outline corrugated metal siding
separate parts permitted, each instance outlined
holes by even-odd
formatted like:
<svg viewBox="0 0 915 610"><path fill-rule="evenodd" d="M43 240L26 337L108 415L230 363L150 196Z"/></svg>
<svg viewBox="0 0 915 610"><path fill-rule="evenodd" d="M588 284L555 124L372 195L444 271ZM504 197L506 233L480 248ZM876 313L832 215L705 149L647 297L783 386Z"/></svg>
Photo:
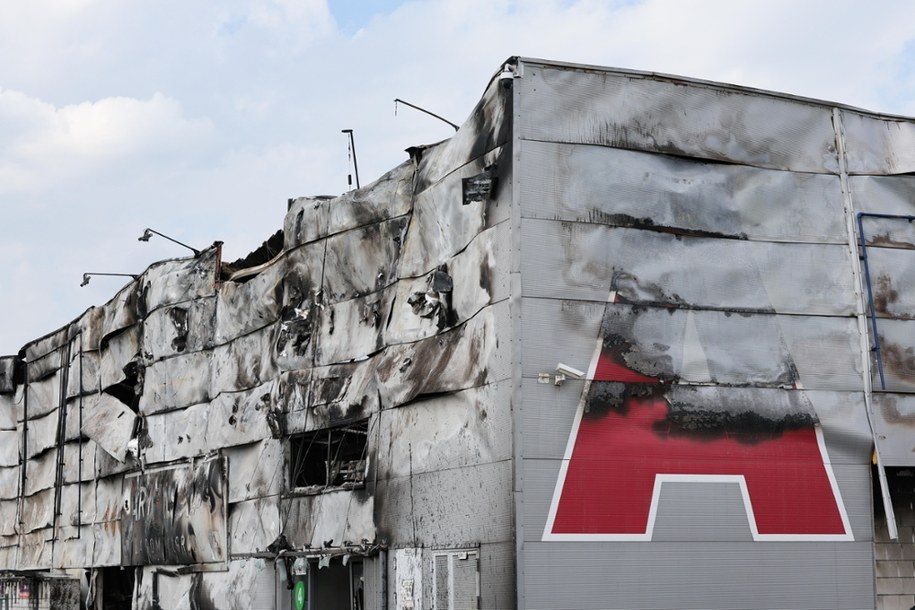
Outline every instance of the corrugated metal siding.
<svg viewBox="0 0 915 610"><path fill-rule="evenodd" d="M831 107L645 75L641 76L523 62L522 78L516 79L520 187L522 392L519 413L523 450L518 475L521 532L519 608L860 608L874 606L870 437L866 412L852 252L849 244ZM569 457L577 412L588 402L589 382L570 379L558 386L538 382L539 374L554 374L559 362L592 374L600 338L618 364L635 373L629 392L662 398L668 411L701 418L750 413L772 422L798 416L822 431L835 485L853 540L831 542L757 541L738 482L666 481L660 490L650 542L544 540L545 525L556 507L561 464ZM607 473L621 471L651 457L632 447L607 449ZM775 485L794 465L789 461L759 476ZM642 407L627 401L623 383L617 383L619 414ZM851 188L873 190L878 186L856 177ZM590 504L579 510L598 513L609 508ZM599 468L590 483L601 486Z"/></svg>

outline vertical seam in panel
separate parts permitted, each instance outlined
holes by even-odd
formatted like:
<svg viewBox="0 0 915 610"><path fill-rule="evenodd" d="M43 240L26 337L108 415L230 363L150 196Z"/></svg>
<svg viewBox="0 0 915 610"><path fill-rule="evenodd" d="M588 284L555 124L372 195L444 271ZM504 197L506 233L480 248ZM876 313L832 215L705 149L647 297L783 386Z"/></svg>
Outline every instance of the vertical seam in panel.
<svg viewBox="0 0 915 610"><path fill-rule="evenodd" d="M854 283L856 315L860 340L862 374L864 387L865 413L873 441L883 506L891 539L897 539L898 535L892 503L889 492L874 423L872 403L872 381L870 357L870 345L862 286L861 263L858 252L857 241L854 223L855 213L854 204L848 181L847 159L843 115L839 108L833 107L833 123L836 141L840 175L840 183L843 196L850 257Z"/></svg>

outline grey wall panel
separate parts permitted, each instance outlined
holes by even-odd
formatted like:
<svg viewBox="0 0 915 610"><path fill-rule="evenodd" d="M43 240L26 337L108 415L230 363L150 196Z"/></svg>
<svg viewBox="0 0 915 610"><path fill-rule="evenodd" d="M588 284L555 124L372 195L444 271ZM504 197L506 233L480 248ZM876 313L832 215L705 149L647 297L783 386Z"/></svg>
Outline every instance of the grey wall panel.
<svg viewBox="0 0 915 610"><path fill-rule="evenodd" d="M213 295L215 291L217 255L219 249L212 247L202 251L199 256L164 261L151 265L140 278L141 288L145 307L144 311L150 312L162 306L179 303Z"/></svg>
<svg viewBox="0 0 915 610"><path fill-rule="evenodd" d="M18 569L25 570L50 569L51 565L51 540L54 533L49 529L22 534L20 537L20 542L18 558Z"/></svg>
<svg viewBox="0 0 915 610"><path fill-rule="evenodd" d="M847 241L840 184L837 176L766 170L740 166L704 163L698 160L603 147L523 141L520 147L523 162L514 170L520 174L520 203L524 217L588 222L625 226L645 225L696 233L707 233L758 240L815 243L843 243Z"/></svg>
<svg viewBox="0 0 915 610"><path fill-rule="evenodd" d="M915 257L915 252L903 249L876 247L868 247L867 252L869 273L873 298L874 311L878 317L889 317L901 319L915 319Z"/></svg>
<svg viewBox="0 0 915 610"><path fill-rule="evenodd" d="M31 495L43 490L49 489L55 485L58 459L58 453L55 449L54 451L47 451L27 461L26 468L25 495Z"/></svg>
<svg viewBox="0 0 915 610"><path fill-rule="evenodd" d="M632 543L599 544L590 547L569 543L528 543L523 559L526 583L525 608L608 609L662 608L731 609L816 608L854 609L872 608L874 604L872 543L868 542L852 543L767 543L711 542L704 544L672 542L647 545Z"/></svg>
<svg viewBox="0 0 915 610"><path fill-rule="evenodd" d="M18 508L19 502L15 499L11 500L5 499L0 501L0 536L9 536L18 534L19 529Z"/></svg>
<svg viewBox="0 0 915 610"><path fill-rule="evenodd" d="M140 351L140 325L134 325L120 330L115 334L109 335L104 345L100 351L99 378L100 386L103 390L124 380L125 376L124 367L138 356Z"/></svg>
<svg viewBox="0 0 915 610"><path fill-rule="evenodd" d="M291 544L300 548L314 547L319 548L329 541L334 545L339 546L345 543L358 544L363 540L372 541L378 538L374 521L375 502L373 496L362 489L351 491L336 491L328 493L285 498L281 501L280 512L283 532Z"/></svg>
<svg viewBox="0 0 915 610"><path fill-rule="evenodd" d="M321 314L315 324L315 364L321 366L361 359L377 352L384 346L383 335L384 327L396 294L396 286L390 286L377 292L364 296L332 304L321 310Z"/></svg>
<svg viewBox="0 0 915 610"><path fill-rule="evenodd" d="M0 469L0 500L15 500L18 496L19 487L20 483L21 473L18 467L4 467Z"/></svg>
<svg viewBox="0 0 915 610"><path fill-rule="evenodd" d="M19 533L29 533L50 526L53 518L54 504L54 489L47 489L30 496L22 496L21 501L20 519L21 523Z"/></svg>
<svg viewBox="0 0 915 610"><path fill-rule="evenodd" d="M509 460L512 454L511 446L504 441L511 435L511 384L508 380L472 389L422 398L398 408L384 410L380 416L381 428L370 442L377 443L376 455L378 476L382 478L409 476L410 472L417 474Z"/></svg>
<svg viewBox="0 0 915 610"><path fill-rule="evenodd" d="M228 527L229 537L229 548L231 555L240 554L262 552L276 539L282 528L279 512L279 496L271 496L229 505Z"/></svg>
<svg viewBox="0 0 915 610"><path fill-rule="evenodd" d="M92 444L84 441L81 444L77 442L69 442L64 445L64 461L62 474L65 483L73 483L78 480L89 481L93 479L95 474L96 451Z"/></svg>
<svg viewBox="0 0 915 610"><path fill-rule="evenodd" d="M378 522L379 536L388 540L391 546L411 544L413 540L423 540L427 546L450 547L457 548L490 542L505 542L511 540L512 512L511 507L512 469L510 461L467 467L378 481L375 497L375 516Z"/></svg>
<svg viewBox="0 0 915 610"><path fill-rule="evenodd" d="M162 307L150 313L144 320L141 340L143 348L143 356L146 361L152 361L186 352L197 351L211 347L214 342L214 329L217 298L210 297Z"/></svg>
<svg viewBox="0 0 915 610"><path fill-rule="evenodd" d="M26 457L31 458L51 448L56 446L59 414L59 409L52 409L47 414L28 420L28 428L26 450Z"/></svg>
<svg viewBox="0 0 915 610"><path fill-rule="evenodd" d="M278 372L273 354L278 328L275 324L239 337L226 344L215 347L212 351L212 366L210 370L212 375L206 396L210 398L218 396L221 392L233 392L251 389L274 378Z"/></svg>
<svg viewBox="0 0 915 610"><path fill-rule="evenodd" d="M222 451L228 458L228 502L234 503L250 499L278 494L282 490L287 475L283 460L283 442L275 439L266 439L249 445L227 448Z"/></svg>
<svg viewBox="0 0 915 610"><path fill-rule="evenodd" d="M95 542L91 527L71 527L65 526L60 528L57 541L54 548L53 567L61 569L79 569L84 567L89 559L93 556Z"/></svg>
<svg viewBox="0 0 915 610"><path fill-rule="evenodd" d="M16 430L16 422L22 419L21 410L22 412L22 405L17 403L15 394L0 394L0 430Z"/></svg>
<svg viewBox="0 0 915 610"><path fill-rule="evenodd" d="M848 182L856 210L861 212L900 215L915 215L915 176L907 175L898 176L850 176ZM915 248L915 241L911 224L905 220L886 220L867 218L864 223L869 244Z"/></svg>
<svg viewBox="0 0 915 610"><path fill-rule="evenodd" d="M97 392L99 388L100 379L99 375L100 355L98 351L79 351L79 341L77 340L73 346L68 377L67 397L72 398L82 394Z"/></svg>
<svg viewBox="0 0 915 610"><path fill-rule="evenodd" d="M915 325L910 320L890 319L878 319L877 324L877 330L880 341L881 365L877 365L876 352L872 351L871 356L871 369L873 386L875 390L883 389L894 392L915 392ZM883 380L881 383L880 374L881 366L883 371ZM873 330L869 323L868 331Z"/></svg>
<svg viewBox="0 0 915 610"><path fill-rule="evenodd" d="M513 542L481 544L479 549L480 569L480 608L487 610L499 610L516 608L515 579L515 551Z"/></svg>
<svg viewBox="0 0 915 610"><path fill-rule="evenodd" d="M140 302L141 298L138 281L132 281L126 285L111 299L101 307L102 314L98 322L91 322L98 325L97 331L93 328L92 336L98 336L99 341L97 346L90 342L89 347L96 348L102 347L109 336L117 332L134 325L139 321L140 317L139 311L142 306Z"/></svg>
<svg viewBox="0 0 915 610"><path fill-rule="evenodd" d="M40 381L29 383L24 386L28 395L28 404L22 408L27 408L27 415L29 419L39 418L55 410L59 404L60 400L60 392L59 388L60 380L60 373L59 371L53 375Z"/></svg>
<svg viewBox="0 0 915 610"><path fill-rule="evenodd" d="M139 406L140 413L149 414L170 409L181 408L205 401L209 395L212 363L214 356L210 350L185 354L153 363L145 368L144 391L140 397Z"/></svg>
<svg viewBox="0 0 915 610"><path fill-rule="evenodd" d="M881 118L843 109L842 113L848 170L849 174L868 174L885 175L909 173L915 170L915 126L910 120Z"/></svg>
<svg viewBox="0 0 915 610"><path fill-rule="evenodd" d="M91 526L92 535L94 539L92 547L93 551L92 561L91 565L100 567L105 566L120 566L121 562L121 533L120 522L116 521L110 521L102 523L98 523Z"/></svg>
<svg viewBox="0 0 915 610"><path fill-rule="evenodd" d="M521 138L544 141L595 144L660 152L786 170L823 173L838 171L831 109L822 106L694 83L681 83L672 87L669 80L600 70L573 70L525 63L523 76L514 85L522 88L518 120Z"/></svg>
<svg viewBox="0 0 915 610"><path fill-rule="evenodd" d="M792 244L681 236L647 230L615 228L587 223L556 222L527 219L522 224L522 240L530 246L522 258L523 294L527 296L605 301L612 289L626 302L667 304L684 307L767 311L848 316L855 310L848 246L834 245Z"/></svg>
<svg viewBox="0 0 915 610"><path fill-rule="evenodd" d="M332 303L366 295L384 288L396 280L403 241L410 216L402 216L397 218L353 229L328 238L324 265L323 286L325 302Z"/></svg>
<svg viewBox="0 0 915 610"><path fill-rule="evenodd" d="M408 228L399 272L401 277L417 277L434 269L462 250L477 234L501 220L510 198L510 184L508 176L499 175L496 190L490 200L463 204L462 180L479 174L487 167L497 165L499 173L506 172L510 162L510 151L503 146L456 169L437 183L416 195L411 221Z"/></svg>
<svg viewBox="0 0 915 610"><path fill-rule="evenodd" d="M91 523L92 511L82 510L95 502L94 490L95 486L90 482L80 484L66 484L61 487L61 502L59 524L66 526L76 526L82 523Z"/></svg>
<svg viewBox="0 0 915 610"><path fill-rule="evenodd" d="M512 131L512 90L502 87L498 79L492 78L489 83L482 97L468 118L454 136L440 144L429 147L423 147L414 153L419 155L417 174L415 184L416 192L420 193L458 168L494 149L506 143L510 138Z"/></svg>
<svg viewBox="0 0 915 610"><path fill-rule="evenodd" d="M229 341L233 338L260 328L276 321L279 317L284 295L284 279L288 269L289 256L284 256L279 258L255 276L243 282L225 281L220 284L215 307L216 324L214 341L220 344Z"/></svg>
<svg viewBox="0 0 915 610"><path fill-rule="evenodd" d="M875 393L873 400L874 424L882 460L885 466L915 466L915 437L912 432L915 428L915 396L905 394Z"/></svg>
<svg viewBox="0 0 915 610"><path fill-rule="evenodd" d="M440 331L440 326L451 326L466 321L487 305L507 298L509 293L509 283L507 259L510 242L510 223L502 222L494 227L487 229L475 236L465 249L446 262L447 269L437 270L414 279L402 279L397 285L397 293L389 321L385 328L385 342L391 344L417 340L431 336ZM438 286L439 281L446 283L449 278L451 286ZM450 292L435 290L442 287L450 288ZM442 276L442 272L447 273L447 279Z"/></svg>
<svg viewBox="0 0 915 610"><path fill-rule="evenodd" d="M19 463L20 436L19 432L15 429L11 430L0 430L0 467L8 467L15 466Z"/></svg>
<svg viewBox="0 0 915 610"><path fill-rule="evenodd" d="M608 331L630 346L624 357L626 366L643 374L685 378L694 382L714 382L738 385L798 386L806 389L857 390L862 387L857 326L853 318L838 318L682 310L609 304L604 319L604 305L593 302L525 298L522 304L522 330L526 345L523 355L523 376L533 377L542 372L553 372L558 361L587 372L594 351L602 318Z"/></svg>

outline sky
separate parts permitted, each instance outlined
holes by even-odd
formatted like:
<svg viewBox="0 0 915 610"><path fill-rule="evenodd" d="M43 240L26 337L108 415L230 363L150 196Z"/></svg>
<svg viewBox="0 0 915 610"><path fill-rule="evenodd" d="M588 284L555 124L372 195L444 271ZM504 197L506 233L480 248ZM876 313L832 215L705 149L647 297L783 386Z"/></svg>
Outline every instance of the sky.
<svg viewBox="0 0 915 610"><path fill-rule="evenodd" d="M675 74L785 92L896 114L915 115L915 3L909 1L785 0L201 0L0 0L0 319L0 354L15 354L27 342L63 326L91 306L105 303L124 283L125 278L99 276L80 288L83 272L140 273L153 262L190 253L157 236L145 243L136 240L147 226L200 249L223 240L225 261L245 256L281 227L288 197L343 193L351 170L344 129L353 129L361 182L367 184L406 159L405 148L448 138L452 127L401 105L395 116L394 98L401 98L461 124L505 59L515 55Z"/></svg>

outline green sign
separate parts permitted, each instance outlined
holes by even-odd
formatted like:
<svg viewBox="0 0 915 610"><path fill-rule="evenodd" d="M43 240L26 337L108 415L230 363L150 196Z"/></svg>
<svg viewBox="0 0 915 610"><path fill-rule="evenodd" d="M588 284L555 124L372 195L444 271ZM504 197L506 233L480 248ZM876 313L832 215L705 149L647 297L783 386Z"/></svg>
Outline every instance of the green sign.
<svg viewBox="0 0 915 610"><path fill-rule="evenodd" d="M298 581L295 586L294 591L294 601L296 610L304 610L307 602L307 592L305 584L303 581Z"/></svg>

